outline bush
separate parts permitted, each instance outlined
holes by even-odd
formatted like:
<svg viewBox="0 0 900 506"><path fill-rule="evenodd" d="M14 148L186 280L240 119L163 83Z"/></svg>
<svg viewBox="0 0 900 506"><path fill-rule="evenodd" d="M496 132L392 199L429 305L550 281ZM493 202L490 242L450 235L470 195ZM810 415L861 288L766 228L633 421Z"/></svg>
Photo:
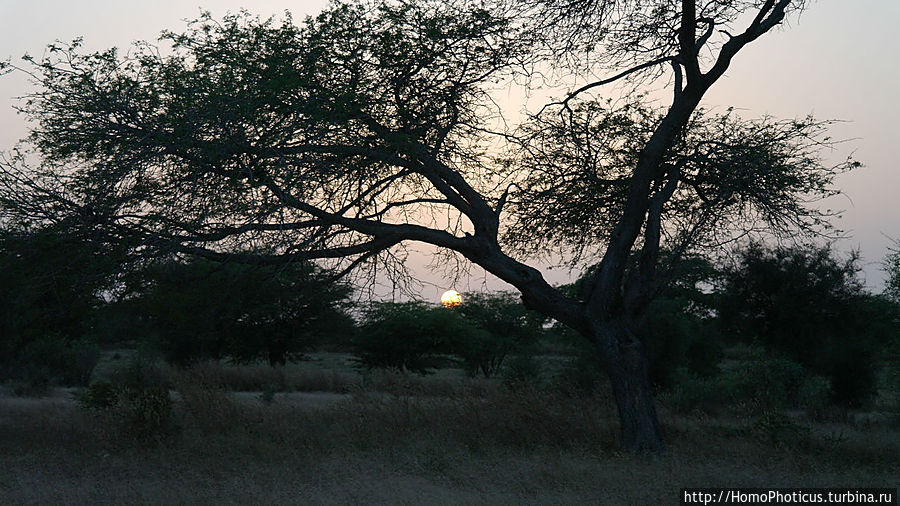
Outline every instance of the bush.
<svg viewBox="0 0 900 506"><path fill-rule="evenodd" d="M82 408L90 410L101 410L111 408L116 402L118 397L119 389L111 383L106 381L96 381L91 384L77 399Z"/></svg>
<svg viewBox="0 0 900 506"><path fill-rule="evenodd" d="M702 377L710 377L718 374L718 368L723 355L720 335L714 328L709 316L708 295L696 286L707 279L698 273L688 272L683 274L683 278L675 280L657 299L652 302L643 323L635 330L643 345L649 361L648 372L652 385L662 388L672 388L680 379L680 370L685 367L691 374ZM681 267L687 269L690 265Z"/></svg>
<svg viewBox="0 0 900 506"><path fill-rule="evenodd" d="M539 363L532 354L522 353L511 357L503 371L503 381L506 386L510 388L515 389L527 386L533 386L539 384L541 377L541 367Z"/></svg>
<svg viewBox="0 0 900 506"><path fill-rule="evenodd" d="M791 419L782 409L775 408L765 410L757 415L751 427L751 433L770 445L776 447L785 445L808 444L809 441L810 429L796 424Z"/></svg>
<svg viewBox="0 0 900 506"><path fill-rule="evenodd" d="M174 261L162 262L148 267L134 289L136 295L118 308L120 312L146 315L141 323L146 338L154 342L169 362L181 366L188 366L202 360L227 357L245 363L264 358L272 365L284 365L287 361L298 358L323 336L348 332L354 325L346 310L351 289L333 280L328 273L311 264L295 263L279 266L251 266L195 260L188 263Z"/></svg>
<svg viewBox="0 0 900 506"><path fill-rule="evenodd" d="M670 299L660 299L653 302L648 312L648 316L637 332L647 354L649 379L654 386L662 388L669 388L677 383L679 376L679 368L683 367L688 355L688 348L692 337L698 330L697 326L691 317L681 311L682 307L681 301Z"/></svg>
<svg viewBox="0 0 900 506"><path fill-rule="evenodd" d="M190 369L176 371L174 375L174 386L180 397L186 411L191 417L198 427L207 432L224 433L228 432L239 417L239 412L229 393L225 391L220 376L216 374L214 369L207 367L195 367ZM272 392L273 398L275 388L265 390Z"/></svg>
<svg viewBox="0 0 900 506"><path fill-rule="evenodd" d="M724 350L722 345L720 336L707 327L688 343L686 355L685 364L688 372L693 375L698 377L707 378L714 377L720 373L719 365L724 356Z"/></svg>
<svg viewBox="0 0 900 506"><path fill-rule="evenodd" d="M827 377L811 374L800 365L784 358L760 356L759 348L749 348L746 359L735 367L727 369L719 375L710 377L699 377L681 369L674 387L660 395L661 403L676 412L683 413L698 411L710 414L717 414L727 410L735 410L743 415L751 415L757 418L775 416L788 408L803 409L812 419L822 419L831 413L832 397L831 382Z"/></svg>
<svg viewBox="0 0 900 506"><path fill-rule="evenodd" d="M140 442L144 443L155 442L167 434L171 428L172 402L167 388L156 386L139 389L125 388L119 390L115 403L112 407L112 412L125 434L131 435Z"/></svg>
<svg viewBox="0 0 900 506"><path fill-rule="evenodd" d="M376 303L367 309L365 316L366 320L352 344L359 364L367 368L383 368L427 374L450 363L449 355L460 338L481 330L464 320L457 312L446 308L429 306L420 302Z"/></svg>
<svg viewBox="0 0 900 506"><path fill-rule="evenodd" d="M498 291L467 294L465 302L454 310L459 312L474 328L458 335L454 347L454 354L461 358L464 368L472 375L481 372L486 379L499 373L506 357L513 353L521 352L524 348L533 346L541 335L545 317L524 307L519 297L515 293Z"/></svg>
<svg viewBox="0 0 900 506"><path fill-rule="evenodd" d="M875 393L877 368L879 364L877 353L897 330L894 306L888 299L867 294L857 276L859 270L857 254L840 261L829 247L809 246L768 250L755 243L742 252L739 263L727 270L724 283L720 290L719 321L724 333L747 342L760 342L770 351L780 353L811 371L828 377L831 383L832 402L844 407L858 407L865 404Z"/></svg>
<svg viewBox="0 0 900 506"><path fill-rule="evenodd" d="M752 412L759 413L769 409L782 408L790 406L797 407L800 403L800 395L804 377L804 370L801 365L784 358L775 357L751 360L732 370L728 376L724 379L733 399L742 404Z"/></svg>
<svg viewBox="0 0 900 506"><path fill-rule="evenodd" d="M103 429L109 437L134 441L144 444L156 443L169 434L174 427L172 419L172 402L167 385L161 381L161 376L154 363L138 353L126 367L116 372L111 382L94 382L77 398L81 407L95 414L100 418Z"/></svg>
<svg viewBox="0 0 900 506"><path fill-rule="evenodd" d="M676 386L660 395L661 404L678 413L689 413L698 411L709 414L716 414L729 407L734 401L728 386L721 378L701 378L685 375L681 375L678 380Z"/></svg>
<svg viewBox="0 0 900 506"><path fill-rule="evenodd" d="M828 378L820 375L807 374L803 380L799 394L799 407L803 408L812 419L821 420L825 418L829 411L832 399L830 382Z"/></svg>
<svg viewBox="0 0 900 506"><path fill-rule="evenodd" d="M556 383L560 390L566 393L581 397L593 395L601 389L603 385L607 384L607 377L603 372L598 358L592 346L583 341L579 341L576 345L576 355L568 360L556 377Z"/></svg>
<svg viewBox="0 0 900 506"><path fill-rule="evenodd" d="M98 348L91 343L80 341L67 343L60 337L54 336L31 342L24 346L9 363L0 368L4 377L22 382L27 386L21 393L43 393L52 386L84 386L88 384L93 370L99 360L100 353Z"/></svg>
<svg viewBox="0 0 900 506"><path fill-rule="evenodd" d="M686 369L679 370L675 386L662 395L663 404L677 412L701 411L712 415L727 409L737 409L747 414L759 416L770 411L780 411L789 407L811 407L815 405L815 385L810 384L802 366L784 358L761 357L757 355L715 377L700 377L688 373Z"/></svg>
<svg viewBox="0 0 900 506"><path fill-rule="evenodd" d="M865 343L855 343L849 342L834 346L827 360L827 368L825 372L829 375L831 399L835 404L851 408L859 408L864 406L870 399L876 395L877 373L875 354L873 350L865 348Z"/></svg>

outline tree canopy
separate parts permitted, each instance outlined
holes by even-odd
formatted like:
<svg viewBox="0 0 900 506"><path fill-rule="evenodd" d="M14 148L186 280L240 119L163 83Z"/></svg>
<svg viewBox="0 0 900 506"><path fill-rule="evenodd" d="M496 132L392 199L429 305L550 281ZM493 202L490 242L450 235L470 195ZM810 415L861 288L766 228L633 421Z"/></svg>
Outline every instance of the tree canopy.
<svg viewBox="0 0 900 506"><path fill-rule="evenodd" d="M299 356L321 340L322 334L348 334L353 325L351 317L346 312L350 288L331 279L330 274L306 263L294 263L281 266L255 266L212 262L197 258L187 263L173 258L148 265L120 305L129 312L140 316L144 323L132 326L131 333L141 326L149 341L155 342L169 362L182 366L199 360L226 358L241 362L264 358L272 365L284 365L287 360Z"/></svg>
<svg viewBox="0 0 900 506"><path fill-rule="evenodd" d="M718 316L723 331L734 339L761 343L769 350L783 354L812 370L830 377L832 398L843 405L856 407L862 405L874 394L878 367L876 350L886 345L896 334L895 307L883 299L866 294L858 277L858 255L840 260L829 247L810 246L768 249L758 244L753 244L742 252L737 263L726 269L722 285L719 290Z"/></svg>

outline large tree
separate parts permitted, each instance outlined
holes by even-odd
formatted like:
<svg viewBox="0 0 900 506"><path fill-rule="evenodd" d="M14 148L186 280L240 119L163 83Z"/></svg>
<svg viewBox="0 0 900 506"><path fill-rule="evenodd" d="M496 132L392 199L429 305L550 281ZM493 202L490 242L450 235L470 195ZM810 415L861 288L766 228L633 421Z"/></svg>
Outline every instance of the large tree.
<svg viewBox="0 0 900 506"><path fill-rule="evenodd" d="M569 326L593 344L611 382L621 421L622 445L635 449L657 449L662 443L642 346L634 331L661 281L657 258L661 242L677 253L766 224L812 230L824 217L805 205L811 199L827 195L833 169L819 163L822 124L811 120L746 122L730 114L715 116L697 111L703 95L725 72L738 52L804 5L796 0L637 1L633 0L549 0L515 8L433 0L376 0L335 5L300 24L233 15L219 22L204 16L181 34L163 34L164 48L143 44L122 55L114 50L84 54L76 44L54 46L28 69L40 86L22 108L35 121L30 141L41 156L41 166L27 168L28 154L10 157L4 165L4 202L33 221L53 221L62 216L80 215L84 226L104 231L110 241L139 237L144 252L164 249L235 261L271 263L323 258L349 269L388 265L406 243L418 241L456 252L520 290L525 305ZM490 91L508 83L535 83L527 77L561 75L570 67L613 76L583 85L530 119L520 129L494 133L503 122ZM586 252L599 261L578 297L566 296L523 259L548 242L584 259ZM630 100L606 104L582 98L610 83L669 83L671 103L658 109ZM228 253L238 245L265 245L265 254ZM497 155L503 141L508 141L508 154Z"/></svg>

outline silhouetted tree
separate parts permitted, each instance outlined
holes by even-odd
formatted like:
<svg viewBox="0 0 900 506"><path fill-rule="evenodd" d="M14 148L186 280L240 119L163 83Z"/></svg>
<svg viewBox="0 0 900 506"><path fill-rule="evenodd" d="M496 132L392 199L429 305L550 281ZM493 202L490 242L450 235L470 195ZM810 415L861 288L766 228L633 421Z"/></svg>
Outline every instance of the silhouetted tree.
<svg viewBox="0 0 900 506"><path fill-rule="evenodd" d="M217 23L205 16L182 34L165 34L171 53L142 44L123 57L113 50L83 55L77 44L53 47L31 70L40 86L23 108L36 122L30 139L45 163L29 168L24 156L3 163L6 206L40 221L82 215L114 241L136 236L147 250L162 248L224 260L271 263L310 259L344 259L344 268L379 267L407 242L418 241L454 251L519 289L526 306L573 328L594 347L612 385L621 421L623 446L634 449L657 449L662 443L644 356L634 328L656 291L659 243L679 252L710 238L716 230L741 231L767 225L815 228L823 217L804 203L827 194L833 170L819 164L821 122L741 121L730 114L714 117L697 112L701 99L743 49L804 5L802 0L741 0L656 2L604 0L535 2L517 10L432 0L375 0L362 3L337 3L299 25L234 14ZM529 122L510 144L511 154L500 164L487 147L509 136L493 134L497 112L489 93L495 84L542 55L558 71L588 48L584 67L613 76L585 85ZM543 244L561 237L578 252L589 252L601 260L581 298L568 297L546 282L537 270L511 255L536 237ZM607 83L640 78L647 84L659 77L672 85L672 103L660 110L628 103L623 108L581 100L585 93ZM229 244L266 244L271 254L227 253ZM544 201L547 209L569 209L559 222L539 211ZM640 260L630 269L628 259L637 250Z"/></svg>
<svg viewBox="0 0 900 506"><path fill-rule="evenodd" d="M31 229L12 227L0 232L0 374L5 377L13 377L45 382L54 381L66 385L85 384L98 357L97 352L91 345L96 310L103 304L102 291L110 286L118 266L115 254L86 239L56 228Z"/></svg>
<svg viewBox="0 0 900 506"><path fill-rule="evenodd" d="M716 309L716 295L712 290L721 273L709 259L695 254L684 255L677 261L672 260L672 252L662 251L660 263L666 268L659 276L658 291L639 321L635 322L635 333L639 338L648 362L648 375L653 386L666 388L674 386L679 368L687 368L690 373L701 376L710 376L716 373L723 354L722 344L719 339L713 322ZM589 283L597 266L592 266L575 283L562 287L566 292L575 296L585 289L585 283ZM630 262L639 262L639 256L633 255Z"/></svg>
<svg viewBox="0 0 900 506"><path fill-rule="evenodd" d="M454 309L470 322L486 332L473 332L458 336L455 348L455 354L461 357L466 368L472 373L479 371L486 377L490 377L498 373L506 357L512 353L522 351L535 343L541 334L544 317L538 313L525 309L516 295L510 292L470 292L465 295L464 303Z"/></svg>
<svg viewBox="0 0 900 506"><path fill-rule="evenodd" d="M168 361L182 365L201 359L227 357L239 361L250 361L263 357L272 365L283 365L333 334L353 330L352 318L346 313L350 288L331 279L329 274L307 263L294 263L281 266L253 266L194 260L190 262L173 261L161 262L148 267L142 284L125 302L131 313L143 315L146 319L142 327L157 343Z"/></svg>
<svg viewBox="0 0 900 506"><path fill-rule="evenodd" d="M758 244L752 244L741 254L739 263L728 270L719 297L719 318L724 334L745 342L759 342L769 349L777 351L808 368L829 377L834 401L847 406L859 406L875 393L878 352L892 332L891 316L879 299L866 294L858 277L858 258L855 254L843 261L837 259L830 248L816 246L768 249Z"/></svg>
<svg viewBox="0 0 900 506"><path fill-rule="evenodd" d="M887 274L887 278L885 285L884 294L888 297L896 302L900 303L900 242L894 248L890 249L885 259L885 270Z"/></svg>
<svg viewBox="0 0 900 506"><path fill-rule="evenodd" d="M462 337L486 332L463 318L456 312L417 301L399 303L389 302L374 303L365 309L363 323L357 335L353 340L353 346L360 364L368 368L384 368L423 374L431 373L435 369L449 364L449 355L453 352Z"/></svg>

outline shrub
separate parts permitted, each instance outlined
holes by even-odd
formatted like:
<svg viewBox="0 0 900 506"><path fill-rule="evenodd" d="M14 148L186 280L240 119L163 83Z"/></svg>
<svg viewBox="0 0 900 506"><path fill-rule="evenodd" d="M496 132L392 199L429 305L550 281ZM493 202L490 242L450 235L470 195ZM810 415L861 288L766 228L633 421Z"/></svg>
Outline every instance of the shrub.
<svg viewBox="0 0 900 506"><path fill-rule="evenodd" d="M679 368L684 365L688 352L691 336L697 332L697 327L691 317L681 311L682 305L680 300L662 298L653 302L648 312L648 316L637 332L643 344L649 362L648 373L651 382L655 387L670 388L677 382Z"/></svg>
<svg viewBox="0 0 900 506"><path fill-rule="evenodd" d="M453 350L454 344L460 337L479 331L454 311L446 308L429 306L420 302L376 303L367 309L365 316L366 320L352 344L359 364L367 368L384 368L426 374L450 363L448 356Z"/></svg>
<svg viewBox="0 0 900 506"><path fill-rule="evenodd" d="M106 381L95 381L87 389L78 396L77 400L82 408L90 410L96 410L109 409L116 403L119 391L119 389L111 383Z"/></svg>
<svg viewBox="0 0 900 506"><path fill-rule="evenodd" d="M829 377L831 398L833 402L841 406L852 408L857 408L861 407L876 394L877 372L875 355L874 350L867 349L866 343L843 342L834 346L827 360L826 373Z"/></svg>
<svg viewBox="0 0 900 506"><path fill-rule="evenodd" d="M808 379L802 366L787 359L776 357L760 357L758 353L736 367L731 368L716 376L700 377L688 373L685 368L678 371L675 386L662 395L663 404L677 412L685 413L695 411L713 414L729 409L738 409L747 414L758 416L770 411L782 410L788 407L805 407L814 403L814 399L804 396L805 392L815 392L815 390L805 390Z"/></svg>
<svg viewBox="0 0 900 506"><path fill-rule="evenodd" d="M91 374L99 359L99 349L91 343L80 341L67 343L60 336L50 336L27 344L17 354L14 360L0 368L5 377L23 382L28 386L26 390L35 393L45 392L51 386L84 386L88 384Z"/></svg>
<svg viewBox="0 0 900 506"><path fill-rule="evenodd" d="M720 336L707 327L688 343L686 354L685 365L689 373L696 376L706 378L717 376L720 372L719 364L724 356L724 350L722 345Z"/></svg>
<svg viewBox="0 0 900 506"><path fill-rule="evenodd" d="M118 270L119 255L111 248L98 255L97 243L55 227L21 229L14 225L0 229L0 338L0 375L25 377L27 368L42 369L48 382L70 385L86 385L89 371L96 359L96 352L81 340L90 332L97 307L103 303L100 295Z"/></svg>
<svg viewBox="0 0 900 506"><path fill-rule="evenodd" d="M745 405L751 412L759 413L768 409L783 408L789 406L798 406L800 402L800 394L804 376L804 370L801 365L784 358L775 357L751 360L732 370L724 380L734 400Z"/></svg>
<svg viewBox="0 0 900 506"><path fill-rule="evenodd" d="M900 241L895 241L894 246L890 248L884 262L884 269L888 276L888 278L885 283L885 287L884 292L885 296L889 298L895 302L900 303Z"/></svg>
<svg viewBox="0 0 900 506"><path fill-rule="evenodd" d="M160 386L154 386L139 389L131 388L122 388L118 393L115 403L112 407L112 412L125 434L129 435L143 443L155 442L168 433L172 427L172 402L168 389Z"/></svg>
<svg viewBox="0 0 900 506"><path fill-rule="evenodd" d="M686 375L678 377L677 385L660 395L661 404L678 413L700 412L710 414L716 414L729 407L734 401L727 383L720 378L700 378Z"/></svg>
<svg viewBox="0 0 900 506"><path fill-rule="evenodd" d="M219 376L215 373L215 369L207 367L194 367L196 368L178 370L174 374L174 387L178 393L186 411L197 425L204 431L222 433L228 432L239 417L239 412L229 393L224 389Z"/></svg>
<svg viewBox="0 0 900 506"><path fill-rule="evenodd" d="M155 364L138 352L127 366L115 373L111 382L94 382L77 398L81 407L97 415L107 436L115 438L136 441L142 444L156 443L169 434L174 427L172 419L172 402L167 385L161 381L161 376Z"/></svg>
<svg viewBox="0 0 900 506"><path fill-rule="evenodd" d="M499 372L507 356L519 352L524 348L533 346L542 333L543 316L524 307L519 297L511 292L478 292L467 294L465 302L453 310L461 314L473 328L456 336L454 346L454 354L461 358L464 368L473 375L479 372L486 378L493 376Z"/></svg>
<svg viewBox="0 0 900 506"><path fill-rule="evenodd" d="M541 377L541 367L539 363L531 353L520 353L510 358L507 365L504 369L502 374L504 383L507 387L515 389L527 386L533 386L539 384Z"/></svg>
<svg viewBox="0 0 900 506"><path fill-rule="evenodd" d="M891 302L885 298L872 296L864 292L862 282L857 278L858 256L854 254L845 260L838 259L829 247L809 246L768 250L754 243L742 253L738 264L727 270L720 292L719 322L726 333L746 342L760 342L770 351L780 353L811 371L827 376L831 382L832 402L844 407L857 407L866 403L875 393L878 359L876 350L881 349L897 328Z"/></svg>
<svg viewBox="0 0 900 506"><path fill-rule="evenodd" d="M832 398L830 382L828 378L820 375L807 374L804 378L799 393L799 407L803 408L811 418L818 420L824 419L828 413Z"/></svg>
<svg viewBox="0 0 900 506"><path fill-rule="evenodd" d="M570 358L557 375L556 380L557 385L561 391L581 397L595 394L607 383L607 379L602 370L598 357L593 351L593 347L580 341L576 347L576 355Z"/></svg>
<svg viewBox="0 0 900 506"><path fill-rule="evenodd" d="M49 379L51 375L44 369L35 369L31 368L22 376L12 382L12 390L14 395L21 397L43 397L49 394L51 387Z"/></svg>
<svg viewBox="0 0 900 506"><path fill-rule="evenodd" d="M299 262L280 266L252 266L196 260L190 262L168 261L149 266L135 289L137 295L119 309L151 316L143 322L144 331L163 353L168 362L181 366L188 366L202 360L227 357L237 361L251 362L263 357L272 365L281 365L300 356L323 336L348 332L354 325L346 311L351 288L334 281L330 274L313 265Z"/></svg>
<svg viewBox="0 0 900 506"><path fill-rule="evenodd" d="M809 428L798 425L781 409L774 408L765 410L756 417L751 427L751 433L754 434L765 442L773 446L780 446L798 444L808 444L810 432Z"/></svg>

